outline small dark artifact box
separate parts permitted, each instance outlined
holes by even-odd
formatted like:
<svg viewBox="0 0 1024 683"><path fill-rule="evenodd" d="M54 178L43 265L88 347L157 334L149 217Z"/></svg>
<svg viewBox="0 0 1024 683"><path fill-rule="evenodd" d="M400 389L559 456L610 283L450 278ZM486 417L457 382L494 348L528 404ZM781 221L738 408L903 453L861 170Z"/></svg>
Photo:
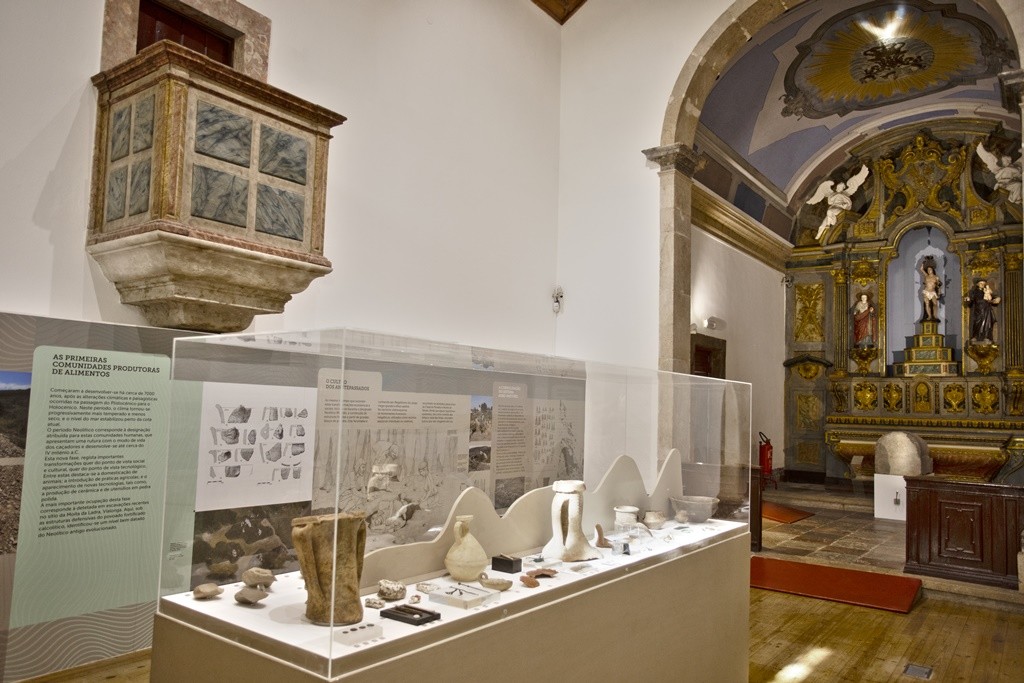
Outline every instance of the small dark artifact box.
<svg viewBox="0 0 1024 683"><path fill-rule="evenodd" d="M494 571L498 571L506 573L519 573L522 569L522 559L513 557L506 555L497 555L492 557L492 562L491 566Z"/></svg>
<svg viewBox="0 0 1024 683"><path fill-rule="evenodd" d="M440 613L432 610L417 607L409 605L400 605L396 607L384 609L379 612L381 617L395 620L414 625L421 625L441 618Z"/></svg>

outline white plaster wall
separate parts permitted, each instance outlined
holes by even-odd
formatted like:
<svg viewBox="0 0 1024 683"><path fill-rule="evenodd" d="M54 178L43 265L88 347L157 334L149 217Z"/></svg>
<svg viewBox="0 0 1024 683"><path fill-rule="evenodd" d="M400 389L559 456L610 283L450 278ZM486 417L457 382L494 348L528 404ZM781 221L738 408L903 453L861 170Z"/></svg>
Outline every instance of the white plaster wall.
<svg viewBox="0 0 1024 683"><path fill-rule="evenodd" d="M676 0L589 0L565 26L562 38L562 107L558 259L558 281L567 291L564 312L558 318L556 353L653 369L658 365L659 238L659 182L657 169L648 166L641 150L659 145L669 95L684 63L710 25L730 6L728 2L680 2ZM755 444L759 429L781 444L783 436L784 344L785 299L780 274L695 228L693 236L692 321L711 315L727 320L726 329L712 333L727 340L727 378L753 384L752 440Z"/></svg>
<svg viewBox="0 0 1024 683"><path fill-rule="evenodd" d="M656 169L649 167L641 150L659 145L669 95L682 67L699 39L730 3L724 2L681 2L677 0L589 0L564 27L562 35L562 99L558 265L558 279L566 293L565 310L559 317L556 346L558 354L601 359L626 365L656 368L658 357L659 235L659 182Z"/></svg>
<svg viewBox="0 0 1024 683"><path fill-rule="evenodd" d="M257 316L257 331L349 326L530 351L554 352L555 319L550 304L557 240L560 27L528 0L302 0L249 0L245 3L272 19L269 83L350 117L335 133L330 155L325 254L336 270L294 298L281 316ZM84 251L95 114L95 91L89 79L99 70L103 0L8 0L0 4L0 203L4 208L0 257L0 310L109 322L144 323L136 308L125 306ZM52 38L46 50L38 49L39 29L45 25Z"/></svg>
<svg viewBox="0 0 1024 683"><path fill-rule="evenodd" d="M95 91L89 78L99 70L103 0L77 0L73 2L14 0L0 4L0 178L0 206L4 207L0 221L0 310L77 319L140 323L144 320L134 309L121 306L116 292L84 253L95 117ZM43 28L48 37L46 50L39 47Z"/></svg>
<svg viewBox="0 0 1024 683"><path fill-rule="evenodd" d="M293 0L251 0L246 3L272 19L269 82L346 115L350 119L336 130L330 153L325 252L336 270L290 302L281 316L258 316L257 330L348 326L528 351L553 353L555 322L550 303L557 246L559 59L559 26L529 2L501 0L387 0L303 1L299 13Z"/></svg>
<svg viewBox="0 0 1024 683"><path fill-rule="evenodd" d="M748 382L752 385L751 439L756 444L758 431L763 431L775 443L783 443L784 429L784 387L785 291L781 273L754 260L699 229L693 234L691 320L701 333L726 340L726 379ZM703 329L702 321L710 315L725 321L724 327L713 330Z"/></svg>

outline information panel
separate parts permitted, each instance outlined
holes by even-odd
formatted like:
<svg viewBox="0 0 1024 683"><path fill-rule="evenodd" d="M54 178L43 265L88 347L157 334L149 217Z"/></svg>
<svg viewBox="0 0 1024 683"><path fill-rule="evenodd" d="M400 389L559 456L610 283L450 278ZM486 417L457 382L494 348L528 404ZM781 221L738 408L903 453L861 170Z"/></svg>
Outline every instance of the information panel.
<svg viewBox="0 0 1024 683"><path fill-rule="evenodd" d="M164 459L152 456L166 449L169 359L163 356L132 353L39 346L34 355L20 527L21 544L16 559L10 626L17 627L152 600L158 556L142 556L131 549L146 548L160 532L161 512L156 504L164 477Z"/></svg>

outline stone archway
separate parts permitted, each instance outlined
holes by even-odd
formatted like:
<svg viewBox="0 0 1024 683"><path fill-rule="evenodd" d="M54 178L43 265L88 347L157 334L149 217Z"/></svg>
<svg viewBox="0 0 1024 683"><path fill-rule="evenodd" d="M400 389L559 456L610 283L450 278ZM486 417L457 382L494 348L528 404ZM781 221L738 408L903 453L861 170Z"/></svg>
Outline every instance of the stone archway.
<svg viewBox="0 0 1024 683"><path fill-rule="evenodd" d="M690 344L689 337L693 174L696 168L697 156L693 149L702 107L723 67L765 25L789 9L775 0L739 0L722 15L705 34L681 69L669 100L663 125L660 146L644 151L649 160L659 165L660 191L659 369L677 372L690 372ZM791 6L802 4L805 0L796 0Z"/></svg>

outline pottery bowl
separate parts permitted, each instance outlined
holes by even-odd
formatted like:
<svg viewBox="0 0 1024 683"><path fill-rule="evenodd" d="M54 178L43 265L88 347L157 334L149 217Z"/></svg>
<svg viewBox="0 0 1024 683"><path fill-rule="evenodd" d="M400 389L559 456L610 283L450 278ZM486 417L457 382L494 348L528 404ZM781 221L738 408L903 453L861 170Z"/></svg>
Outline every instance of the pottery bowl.
<svg viewBox="0 0 1024 683"><path fill-rule="evenodd" d="M666 521L666 516L662 511L650 510L645 513L643 519L643 523L650 529L656 530L661 528L667 520Z"/></svg>
<svg viewBox="0 0 1024 683"><path fill-rule="evenodd" d="M699 523L707 521L716 511L719 502L718 498L703 496L683 496L679 498L670 498L671 502L676 513L685 512L689 522Z"/></svg>

